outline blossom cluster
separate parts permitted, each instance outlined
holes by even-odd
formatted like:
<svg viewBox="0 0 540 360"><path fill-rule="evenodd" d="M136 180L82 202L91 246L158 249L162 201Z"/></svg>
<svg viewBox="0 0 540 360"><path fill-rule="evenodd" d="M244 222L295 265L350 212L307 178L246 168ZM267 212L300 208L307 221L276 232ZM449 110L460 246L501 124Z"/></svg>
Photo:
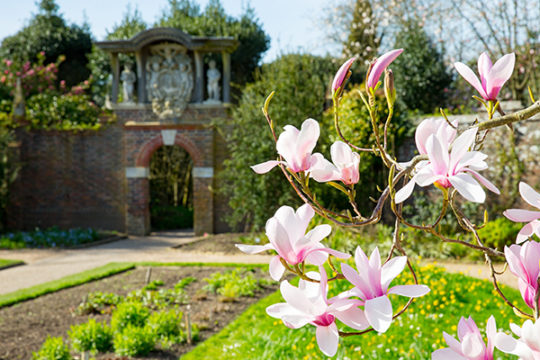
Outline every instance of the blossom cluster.
<svg viewBox="0 0 540 360"><path fill-rule="evenodd" d="M328 183L347 194L356 212L355 217L348 215L349 225L362 226L378 221L381 215L375 211L371 218L364 218L354 206L354 188L360 179L359 167L360 156L339 131L338 120L339 101L356 58L351 58L341 66L334 78L332 90L336 128L342 140L332 143L330 150L331 161L314 151L320 135L319 123L313 119L306 119L299 129L287 124L278 138L274 135L278 158L252 166L256 173L263 174L278 166L306 203L296 210L284 205L266 222L266 234L270 242L265 245L236 245L241 251L251 254L272 250L277 253L270 262L269 270L272 278L280 282L287 270L301 278L297 287L285 280L281 282L280 289L285 302L272 305L267 308L268 315L282 320L285 325L294 329L310 324L316 327L317 344L325 355L332 356L336 354L340 336L360 334L373 330L381 334L388 330L394 318L402 312L394 313L391 299L393 294L415 299L426 294L431 290L415 280L415 284L391 286L392 281L408 266L414 274L399 240L399 223L414 226L404 221L398 207L412 195L416 185L423 187L433 185L442 191L444 204L438 221L432 226L415 226L444 238L434 229L450 205L464 229L475 234L479 244L471 247L483 250L489 262L492 253L505 257L509 269L518 279L519 288L525 304L533 311L532 315L513 305L515 312L529 319L520 327L512 323L511 328L517 339L497 330L494 317L488 320L486 332L488 341L484 342L480 331L471 317L461 319L458 325L458 340L444 332L444 338L449 347L437 350L431 355L434 360L457 359L492 360L495 349L529 360L540 360L540 244L532 239L535 234L540 237L540 211L509 209L503 213L509 220L527 223L519 233L515 244L505 248L504 253L484 247L476 232L477 227L454 208L453 199L456 192L470 202L483 203L487 196L483 188L500 195L499 189L479 172L488 169L488 155L479 150L487 133L482 134L479 126L472 126L458 134L459 124L446 118L423 120L416 129L415 140L419 155L408 162L399 163L386 151L386 130L392 111L384 126L384 134L380 135L376 117L375 93L381 84L380 78L385 72L384 91L390 111L395 101L394 77L388 67L404 50L396 49L385 54L370 64L366 78L366 95L359 93L370 114L377 144L371 149L363 149L381 158L390 171L389 185L377 205L379 210L389 196L397 224L394 236L394 245L387 259L383 262L377 246L369 258L359 246L355 250L353 267L345 261L350 255L325 246L322 242L332 232L329 224L317 225L308 231L310 222L316 212L340 225L332 212L326 210L310 196L309 178L321 183ZM454 63L455 68L480 94L479 101L486 107L490 121L499 105L497 95L513 73L515 54L506 54L494 64L484 52L478 60L479 79L469 67L461 63ZM540 210L540 195L530 186L522 182L518 187L525 202ZM329 285L337 279L348 281L349 289L329 298ZM340 323L360 332L344 333L339 328ZM332 257L343 260L338 268L333 265ZM315 266L319 271L305 271L306 264ZM263 109L273 130L266 103ZM403 187L396 190L401 179L408 179ZM400 250L403 256L394 256L394 250ZM329 279L327 268L333 273Z"/></svg>

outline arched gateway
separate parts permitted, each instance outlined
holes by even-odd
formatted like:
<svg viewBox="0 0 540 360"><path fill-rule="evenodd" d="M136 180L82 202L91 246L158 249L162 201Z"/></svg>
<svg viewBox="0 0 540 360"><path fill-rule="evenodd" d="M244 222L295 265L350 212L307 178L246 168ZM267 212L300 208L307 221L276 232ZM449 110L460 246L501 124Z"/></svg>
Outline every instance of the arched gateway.
<svg viewBox="0 0 540 360"><path fill-rule="evenodd" d="M112 79L110 103L119 123L123 125L123 138L126 190L125 230L131 234L147 234L150 230L149 197L149 163L153 152L162 146L180 146L188 152L194 163L193 174L194 229L196 234L214 233L215 206L213 190L215 167L220 165L224 155L220 139L211 125L213 121L226 118L230 99L230 53L237 47L237 41L228 37L192 37L177 29L169 28L154 28L140 33L128 40L98 42L97 46L111 54ZM214 57L204 56L212 53L221 53L222 69L216 69ZM126 60L122 65L119 53L134 54L135 65Z"/></svg>

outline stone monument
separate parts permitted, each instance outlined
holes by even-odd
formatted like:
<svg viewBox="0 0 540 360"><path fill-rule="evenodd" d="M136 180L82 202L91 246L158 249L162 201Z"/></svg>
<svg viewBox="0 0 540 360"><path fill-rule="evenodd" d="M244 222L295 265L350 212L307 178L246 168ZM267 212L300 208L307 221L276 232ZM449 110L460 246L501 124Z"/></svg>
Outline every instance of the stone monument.
<svg viewBox="0 0 540 360"><path fill-rule="evenodd" d="M134 84L136 80L136 76L131 69L129 64L125 64L121 76L120 80L122 81L123 91L123 103L130 104L134 103Z"/></svg>
<svg viewBox="0 0 540 360"><path fill-rule="evenodd" d="M207 71L207 86L208 98L204 103L220 103L220 90L219 81L221 78L221 74L216 67L216 63L213 59L209 63L209 68Z"/></svg>

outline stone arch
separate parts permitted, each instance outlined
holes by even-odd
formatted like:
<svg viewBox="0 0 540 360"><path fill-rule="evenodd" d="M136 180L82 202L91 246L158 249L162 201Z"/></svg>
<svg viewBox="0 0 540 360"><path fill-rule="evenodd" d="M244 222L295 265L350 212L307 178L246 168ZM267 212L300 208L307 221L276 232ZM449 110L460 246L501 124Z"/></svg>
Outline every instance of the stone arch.
<svg viewBox="0 0 540 360"><path fill-rule="evenodd" d="M154 136L141 145L135 156L135 167L129 168L131 173L126 172L128 190L126 226L128 233L141 235L150 233L150 213L149 205L150 199L148 178L150 161L154 152L162 146L174 145L179 146L188 152L194 164L193 173L193 182L194 230L196 235L201 235L205 233L213 233L213 196L212 192L213 180L213 168L204 166L213 163L210 159L205 159L204 154L193 140L175 130L161 130L160 134Z"/></svg>

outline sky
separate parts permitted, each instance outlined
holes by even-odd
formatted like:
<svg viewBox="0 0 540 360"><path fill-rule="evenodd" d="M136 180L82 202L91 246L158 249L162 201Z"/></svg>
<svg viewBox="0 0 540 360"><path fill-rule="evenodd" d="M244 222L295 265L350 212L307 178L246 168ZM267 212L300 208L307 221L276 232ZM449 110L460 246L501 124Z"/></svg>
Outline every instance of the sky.
<svg viewBox="0 0 540 360"><path fill-rule="evenodd" d="M271 39L271 46L263 58L263 62L271 61L281 54L299 50L320 55L325 54L328 48L325 44L323 30L319 19L328 1L324 0L250 0L250 4L254 9L264 29ZM98 40L103 40L108 30L112 29L113 25L120 22L128 6L138 9L147 23L153 24L167 7L168 0L56 0L62 15L70 23L82 24L86 20L90 25L94 37ZM0 15L0 39L13 34L22 28L37 11L36 0L3 0ZM243 0L221 0L227 13L234 16L238 16L247 2ZM203 7L207 4L208 0L196 0Z"/></svg>

